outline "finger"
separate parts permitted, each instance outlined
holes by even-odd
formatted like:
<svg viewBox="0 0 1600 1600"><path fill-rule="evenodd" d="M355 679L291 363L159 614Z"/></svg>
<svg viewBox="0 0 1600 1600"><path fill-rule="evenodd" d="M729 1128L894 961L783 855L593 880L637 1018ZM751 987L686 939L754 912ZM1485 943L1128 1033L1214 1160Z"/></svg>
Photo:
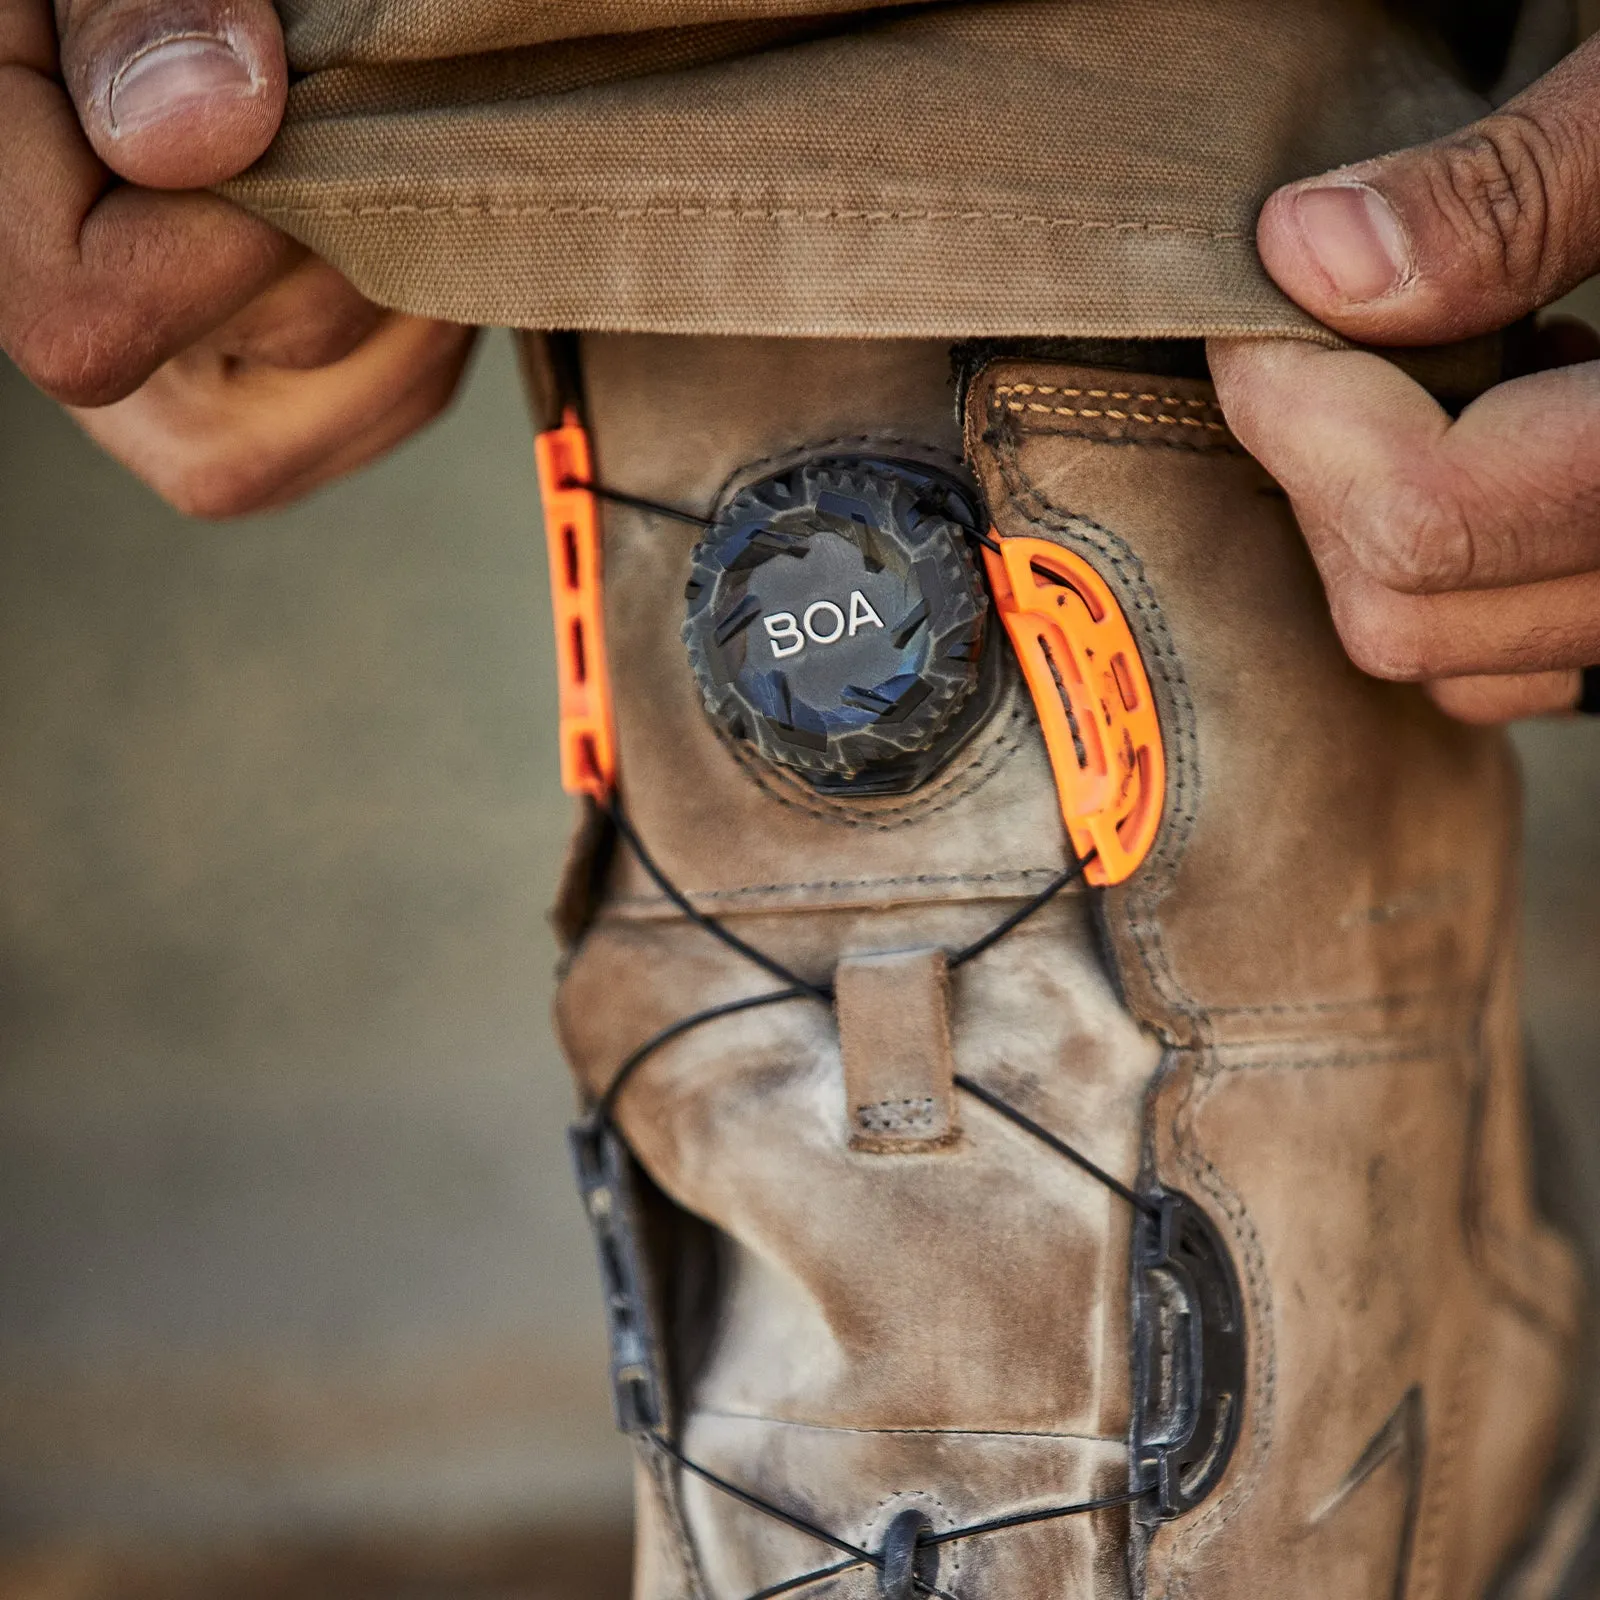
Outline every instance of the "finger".
<svg viewBox="0 0 1600 1600"><path fill-rule="evenodd" d="M1573 670L1529 674L1442 679L1425 686L1428 693L1444 712L1460 721L1485 725L1499 724L1530 717L1574 712L1581 692L1581 673Z"/></svg>
<svg viewBox="0 0 1600 1600"><path fill-rule="evenodd" d="M331 364L351 353L374 330L384 314L333 267L309 255L204 340L211 352L236 361L290 369L308 369Z"/></svg>
<svg viewBox="0 0 1600 1600"><path fill-rule="evenodd" d="M1381 357L1287 341L1214 341L1211 366L1224 410L1240 439L1284 486L1330 587L1356 574L1403 593L1440 594L1462 589L1494 589L1575 575L1600 567L1600 364L1584 363L1507 382L1487 392L1455 421L1418 385Z"/></svg>
<svg viewBox="0 0 1600 1600"><path fill-rule="evenodd" d="M0 297L0 345L35 383L58 397L81 404L102 403L128 393L172 354L244 307L294 257L297 247L270 226L209 195L162 195L131 187L116 187L85 141L70 102L48 71L40 25L48 29L48 13L11 2L0 8Z"/></svg>
<svg viewBox="0 0 1600 1600"><path fill-rule="evenodd" d="M91 146L112 171L146 188L203 188L238 174L262 155L281 122L287 91L287 71L282 30L270 0L58 0L61 71Z"/></svg>
<svg viewBox="0 0 1600 1600"><path fill-rule="evenodd" d="M1290 185L1270 197L1258 223L1258 242L1263 262L1280 287L1313 315L1356 340L1384 344L1439 344L1498 329L1549 303L1600 268L1600 41L1595 39L1510 103L1473 126L1430 144Z"/></svg>
<svg viewBox="0 0 1600 1600"><path fill-rule="evenodd" d="M373 459L436 415L452 397L470 352L474 330L391 313L358 349L342 361L306 372L260 366L242 367L205 349L187 353L161 370L138 392L116 405L73 413L91 436L179 509L196 517L225 518L282 503Z"/></svg>
<svg viewBox="0 0 1600 1600"><path fill-rule="evenodd" d="M1504 589L1432 595L1403 595L1356 572L1331 575L1324 569L1330 608L1343 645L1356 665L1371 675L1392 680L1423 682L1441 678L1579 669L1600 659L1600 571Z"/></svg>

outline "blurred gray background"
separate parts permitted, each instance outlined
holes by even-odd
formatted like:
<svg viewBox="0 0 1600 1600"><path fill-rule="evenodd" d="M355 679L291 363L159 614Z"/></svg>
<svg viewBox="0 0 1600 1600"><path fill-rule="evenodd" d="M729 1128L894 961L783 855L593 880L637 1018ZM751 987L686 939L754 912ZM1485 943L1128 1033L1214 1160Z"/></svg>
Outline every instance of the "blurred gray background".
<svg viewBox="0 0 1600 1600"><path fill-rule="evenodd" d="M0 364L0 1484L0 1596L5 1600L124 1600L131 1596L615 1597L626 1566L626 1455L609 1431L597 1289L561 1142L571 1098L547 1021L554 948L543 919L567 818L553 766L553 678L529 438L507 337L492 335L454 412L383 465L292 510L219 528L184 522L88 445L64 416ZM1529 1022L1548 1110L1596 1155L1559 1188L1567 1206L1599 1215L1600 727L1549 723L1519 733L1529 772ZM192 1567L194 1546L216 1548L218 1565Z"/></svg>
<svg viewBox="0 0 1600 1600"><path fill-rule="evenodd" d="M553 668L531 445L508 336L488 337L464 396L442 423L377 468L290 511L219 527L184 521L88 444L64 415L0 362L0 1549L15 1555L12 1596L99 1594L84 1540L110 1553L191 1543L441 1541L443 1566L516 1562L459 1552L545 1530L598 1540L608 1574L625 1554L628 1456L610 1429L597 1286L562 1138L574 1102L547 1022L555 948L544 919L568 817L553 766Z"/></svg>

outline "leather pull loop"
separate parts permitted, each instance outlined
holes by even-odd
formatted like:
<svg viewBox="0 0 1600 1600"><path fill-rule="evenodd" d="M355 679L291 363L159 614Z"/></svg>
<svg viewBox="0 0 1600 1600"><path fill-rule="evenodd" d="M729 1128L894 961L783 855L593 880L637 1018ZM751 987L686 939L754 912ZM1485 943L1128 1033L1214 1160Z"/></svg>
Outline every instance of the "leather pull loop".
<svg viewBox="0 0 1600 1600"><path fill-rule="evenodd" d="M849 1143L856 1150L885 1154L926 1152L949 1145L957 1136L954 1105L954 1063L949 1012L949 982L945 952L936 948L848 957L840 962L834 977Z"/></svg>

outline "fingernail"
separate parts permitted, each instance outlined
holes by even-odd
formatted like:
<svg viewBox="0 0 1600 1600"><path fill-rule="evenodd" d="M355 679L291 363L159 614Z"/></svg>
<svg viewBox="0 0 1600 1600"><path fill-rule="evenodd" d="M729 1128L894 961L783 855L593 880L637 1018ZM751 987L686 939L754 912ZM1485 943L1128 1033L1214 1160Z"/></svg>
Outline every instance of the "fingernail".
<svg viewBox="0 0 1600 1600"><path fill-rule="evenodd" d="M1382 195L1366 185L1340 184L1303 189L1295 195L1294 208L1301 235L1309 251L1342 297L1353 302L1369 301L1398 290L1412 273L1410 249L1398 217Z"/></svg>
<svg viewBox="0 0 1600 1600"><path fill-rule="evenodd" d="M109 106L111 128L121 135L150 125L195 102L242 97L256 93L260 85L249 64L223 40L208 36L184 36L162 40L135 56L121 67L110 85Z"/></svg>

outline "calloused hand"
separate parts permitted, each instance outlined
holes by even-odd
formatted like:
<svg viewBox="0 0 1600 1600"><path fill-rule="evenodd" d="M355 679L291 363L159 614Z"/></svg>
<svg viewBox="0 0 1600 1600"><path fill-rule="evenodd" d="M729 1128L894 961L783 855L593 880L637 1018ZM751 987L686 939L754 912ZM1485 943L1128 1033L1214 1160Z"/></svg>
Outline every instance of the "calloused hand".
<svg viewBox="0 0 1600 1600"><path fill-rule="evenodd" d="M454 390L471 346L472 330L385 313L284 235L202 188L245 170L269 144L282 117L288 80L281 29L270 0L56 0L0 0L0 346L38 386L68 404L90 434L183 511L226 516L281 502L372 459L441 410Z"/></svg>
<svg viewBox="0 0 1600 1600"><path fill-rule="evenodd" d="M1488 722L1574 707L1582 668L1600 663L1600 343L1582 324L1558 323L1540 330L1543 370L1499 384L1453 419L1420 387L1379 356L1285 341L1213 341L1209 351L1220 398L1235 432L1287 490L1321 571L1344 644L1359 667L1381 677L1424 682L1439 705L1463 719ZM1441 141L1288 186L1268 200L1257 237L1264 264L1283 290L1320 320L1356 341L1381 345L1442 344L1505 327L1543 308L1600 269L1600 39L1484 121Z"/></svg>

